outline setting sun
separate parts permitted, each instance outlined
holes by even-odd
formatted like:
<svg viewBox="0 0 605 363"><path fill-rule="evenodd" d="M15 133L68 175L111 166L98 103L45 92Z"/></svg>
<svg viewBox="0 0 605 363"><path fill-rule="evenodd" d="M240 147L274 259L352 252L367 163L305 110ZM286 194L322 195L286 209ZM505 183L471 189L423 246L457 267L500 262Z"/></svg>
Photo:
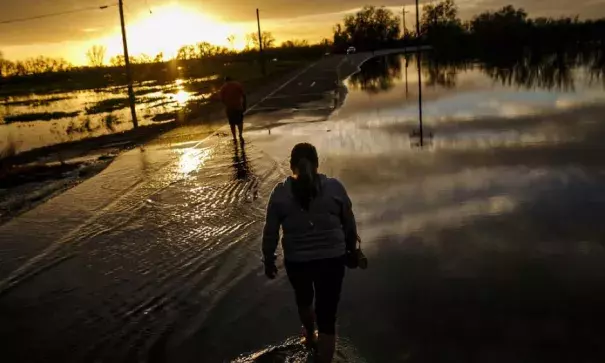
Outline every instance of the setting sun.
<svg viewBox="0 0 605 363"><path fill-rule="evenodd" d="M127 28L130 52L134 55L146 54L152 57L162 52L165 59L173 58L180 47L203 41L222 46L230 46L227 38L234 33L239 38L244 32L241 26L223 23L216 19L199 11L176 4L173 4L155 8L150 12L140 14L132 20L132 25ZM121 38L118 33L106 40L109 55L121 54L122 50Z"/></svg>

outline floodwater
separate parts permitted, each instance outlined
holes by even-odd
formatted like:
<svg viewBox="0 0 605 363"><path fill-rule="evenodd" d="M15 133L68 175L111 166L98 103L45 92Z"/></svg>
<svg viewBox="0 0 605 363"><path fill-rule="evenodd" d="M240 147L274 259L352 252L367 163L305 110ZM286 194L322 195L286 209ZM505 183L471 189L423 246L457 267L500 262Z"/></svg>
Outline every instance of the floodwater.
<svg viewBox="0 0 605 363"><path fill-rule="evenodd" d="M115 86L99 89L32 95L0 97L0 150L10 143L15 145L17 153L41 147L130 130L133 126L130 111L126 86ZM156 123L173 121L176 117L176 112L187 106L191 101L202 105L210 97L212 90L208 87L211 81L216 80L218 75L197 79L178 79L173 82L160 84L153 81L140 82L135 87L136 108L140 126ZM12 117L21 117L29 115L38 115L22 121L11 121ZM46 114L61 113L48 120L43 120Z"/></svg>
<svg viewBox="0 0 605 363"><path fill-rule="evenodd" d="M296 337L299 331L293 295L281 265L279 279L269 282L263 276L259 252L264 210L272 186L288 175L288 152L295 142L311 141L319 148L322 171L343 180L352 199L370 269L348 272L340 306L337 362L603 362L605 282L602 216L605 211L605 175L602 116L605 110L602 81L585 67L547 69L495 69L483 64L437 64L430 60L423 65L423 141L419 141L418 74L415 61L398 56L368 61L348 82L349 93L343 107L327 118L300 110L255 115L249 119L246 145L234 145L227 133L189 142L171 143L182 134L195 135L195 129L176 130L144 149L124 153L105 172L0 228L0 343L9 361L304 362L308 360ZM312 70L291 87L314 87L318 72Z"/></svg>

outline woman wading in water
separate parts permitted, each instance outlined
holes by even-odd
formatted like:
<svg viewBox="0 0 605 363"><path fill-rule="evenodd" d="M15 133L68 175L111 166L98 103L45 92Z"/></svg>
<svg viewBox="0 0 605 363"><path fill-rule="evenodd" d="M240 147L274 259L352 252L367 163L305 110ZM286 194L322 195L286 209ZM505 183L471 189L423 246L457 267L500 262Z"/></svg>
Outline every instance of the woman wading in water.
<svg viewBox="0 0 605 363"><path fill-rule="evenodd" d="M292 150L290 162L293 175L275 187L271 195L267 210L262 245L266 276L273 280L277 275L276 258L275 254L279 239L279 231L282 227L282 244L287 275L294 289L299 315L304 328L305 337L309 345L315 344L315 325L318 329L317 350L317 363L328 363L332 361L336 344L335 329L336 317L345 270L345 257L355 253L357 241L357 230L351 202L343 185L337 180L318 173L319 164L317 151L312 144L297 144Z"/></svg>

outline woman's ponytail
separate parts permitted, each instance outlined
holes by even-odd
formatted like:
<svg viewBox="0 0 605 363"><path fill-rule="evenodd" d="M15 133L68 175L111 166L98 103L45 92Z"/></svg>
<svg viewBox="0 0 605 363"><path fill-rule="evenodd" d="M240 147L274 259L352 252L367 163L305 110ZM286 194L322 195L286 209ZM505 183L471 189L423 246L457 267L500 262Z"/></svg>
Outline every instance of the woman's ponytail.
<svg viewBox="0 0 605 363"><path fill-rule="evenodd" d="M311 202L319 193L320 184L317 171L318 167L318 159L317 152L314 146L310 144L297 144L292 151L291 160L291 169L296 172L296 178L292 180L292 191L295 198L304 210L308 210Z"/></svg>

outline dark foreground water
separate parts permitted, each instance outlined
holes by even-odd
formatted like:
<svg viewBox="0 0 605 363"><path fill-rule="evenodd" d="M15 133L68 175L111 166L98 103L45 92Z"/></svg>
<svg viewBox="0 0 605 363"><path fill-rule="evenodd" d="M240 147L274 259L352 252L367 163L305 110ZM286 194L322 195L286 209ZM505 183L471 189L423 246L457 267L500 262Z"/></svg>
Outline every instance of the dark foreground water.
<svg viewBox="0 0 605 363"><path fill-rule="evenodd" d="M371 61L350 82L346 104L328 119L300 111L253 116L246 146L234 146L226 135L195 142L179 142L183 138L195 138L195 128L173 132L155 145L123 155L106 172L0 228L0 344L7 361L166 362L303 362L308 361L296 338L299 330L292 293L282 268L279 280L268 282L261 272L259 248L264 209L271 187L288 174L287 156L293 143L311 140L319 149L323 172L339 177L349 188L371 269L347 273L339 317L339 362L601 362L605 357L602 341L605 336L605 274L604 265L605 165L603 154L605 102L602 79L587 68L494 69L480 63L445 66L431 62L423 67L424 140L419 148L418 81L416 62L400 56ZM302 79L297 86L315 88L314 79Z"/></svg>

